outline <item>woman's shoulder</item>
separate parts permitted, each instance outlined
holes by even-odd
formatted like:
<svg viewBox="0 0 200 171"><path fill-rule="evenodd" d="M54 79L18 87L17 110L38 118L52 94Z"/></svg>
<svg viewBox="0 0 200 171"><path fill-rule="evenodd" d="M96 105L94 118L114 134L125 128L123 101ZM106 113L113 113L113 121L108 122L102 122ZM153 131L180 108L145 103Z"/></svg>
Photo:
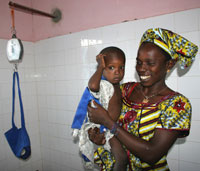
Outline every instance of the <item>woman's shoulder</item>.
<svg viewBox="0 0 200 171"><path fill-rule="evenodd" d="M120 85L121 93L122 91L122 96L126 96L127 94L131 93L134 88L135 87L140 83L136 82L126 82L128 83L124 83Z"/></svg>
<svg viewBox="0 0 200 171"><path fill-rule="evenodd" d="M181 99L185 100L189 102L189 99L187 97L180 93L175 91L172 92L168 95L165 96L162 101L177 101L178 100L179 101Z"/></svg>
<svg viewBox="0 0 200 171"><path fill-rule="evenodd" d="M188 98L182 94L178 92L174 92L164 97L159 104L159 108L164 110L175 109L179 112L179 110L190 110L191 108L191 104Z"/></svg>
<svg viewBox="0 0 200 171"><path fill-rule="evenodd" d="M137 82L125 82L127 83L122 83L120 86L121 89L128 88L136 84L140 84Z"/></svg>
<svg viewBox="0 0 200 171"><path fill-rule="evenodd" d="M158 105L158 107L160 110L160 120L161 124L160 125L159 123L157 128L163 128L175 130L179 130L180 132L179 137L183 137L188 135L189 133L191 118L192 111L191 109L191 105L187 97L177 92L174 92L174 94L170 96L170 97L163 101Z"/></svg>

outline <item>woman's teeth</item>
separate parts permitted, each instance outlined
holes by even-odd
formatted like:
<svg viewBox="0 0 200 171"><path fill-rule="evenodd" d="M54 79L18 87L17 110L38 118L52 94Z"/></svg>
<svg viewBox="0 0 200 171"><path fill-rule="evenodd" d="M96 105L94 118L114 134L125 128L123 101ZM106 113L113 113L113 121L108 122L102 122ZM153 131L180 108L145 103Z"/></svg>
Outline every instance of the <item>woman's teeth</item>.
<svg viewBox="0 0 200 171"><path fill-rule="evenodd" d="M143 80L150 78L150 76L141 76L139 77Z"/></svg>

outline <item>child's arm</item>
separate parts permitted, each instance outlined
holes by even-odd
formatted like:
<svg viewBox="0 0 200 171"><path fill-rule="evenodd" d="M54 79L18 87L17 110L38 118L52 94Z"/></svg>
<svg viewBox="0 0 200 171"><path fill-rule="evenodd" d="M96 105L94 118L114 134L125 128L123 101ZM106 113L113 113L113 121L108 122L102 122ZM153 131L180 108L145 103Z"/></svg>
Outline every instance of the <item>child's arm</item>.
<svg viewBox="0 0 200 171"><path fill-rule="evenodd" d="M104 56L106 55L100 54L98 56L97 54L96 61L98 62L98 66L96 71L92 76L89 81L88 86L90 90L94 92L98 92L100 88L100 83L103 71L105 67L105 65Z"/></svg>
<svg viewBox="0 0 200 171"><path fill-rule="evenodd" d="M122 102L122 98L121 91L119 85L114 85L114 93L112 97L109 102L108 110L111 117L115 122L117 121L120 115L121 111Z"/></svg>

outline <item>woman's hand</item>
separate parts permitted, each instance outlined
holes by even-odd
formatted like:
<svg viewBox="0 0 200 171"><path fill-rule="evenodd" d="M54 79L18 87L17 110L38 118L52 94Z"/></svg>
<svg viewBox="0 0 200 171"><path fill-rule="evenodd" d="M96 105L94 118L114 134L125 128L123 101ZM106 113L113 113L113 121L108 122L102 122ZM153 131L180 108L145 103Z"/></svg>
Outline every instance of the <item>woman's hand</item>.
<svg viewBox="0 0 200 171"><path fill-rule="evenodd" d="M97 104L93 99L91 103L89 103L88 108L88 114L90 121L94 123L103 125L108 128L109 128L109 121L112 122L112 120L109 115L108 113L109 112L105 110L102 106L98 104ZM91 104L92 102L95 106L96 107L92 107Z"/></svg>
<svg viewBox="0 0 200 171"><path fill-rule="evenodd" d="M104 145L105 143L106 142L104 133L100 133L100 129L96 127L94 128L90 128L88 131L89 139L94 143L97 145Z"/></svg>

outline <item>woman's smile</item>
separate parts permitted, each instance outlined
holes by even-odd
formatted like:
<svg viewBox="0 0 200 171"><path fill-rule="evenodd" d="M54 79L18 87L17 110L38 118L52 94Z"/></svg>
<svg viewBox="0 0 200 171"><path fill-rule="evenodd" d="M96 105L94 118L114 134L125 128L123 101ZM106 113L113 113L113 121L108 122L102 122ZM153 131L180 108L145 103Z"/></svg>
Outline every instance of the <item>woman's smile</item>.
<svg viewBox="0 0 200 171"><path fill-rule="evenodd" d="M141 81L146 81L150 79L152 77L149 75L147 76L140 76Z"/></svg>

